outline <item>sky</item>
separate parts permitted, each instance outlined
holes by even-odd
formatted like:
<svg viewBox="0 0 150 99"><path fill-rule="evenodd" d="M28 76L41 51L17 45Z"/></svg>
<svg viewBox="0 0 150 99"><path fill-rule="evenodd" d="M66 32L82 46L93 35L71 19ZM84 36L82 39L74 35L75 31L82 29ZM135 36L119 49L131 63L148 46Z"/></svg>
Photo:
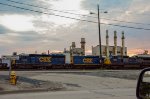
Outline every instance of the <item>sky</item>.
<svg viewBox="0 0 150 99"><path fill-rule="evenodd" d="M125 45L128 50L128 55L140 54L144 52L144 50L148 50L150 53L150 38L149 40L150 35L150 17L149 19L150 13L150 0L0 0L0 55L4 55L11 54L14 52L21 53L41 53L49 51L52 52L60 52L64 50L64 47L68 49L72 42L76 42L76 46L80 48L80 42L81 38L85 38L86 42L86 54L91 54L92 46L98 46L98 32L97 15L97 3L100 7L100 12L101 24L101 29L102 45L106 45L106 40L105 38L107 29L109 32L109 43L112 47L114 45L113 38L114 34L113 33L116 29L117 33L117 45L121 47L121 34L123 30L125 34ZM123 26L139 28L145 28L143 29L137 29L113 26L113 25L119 25ZM119 22L114 20L126 21L124 22ZM91 22L83 21L80 20L87 20ZM113 24L109 26L105 24ZM90 14L91 11L95 14ZM91 23L95 21L97 23ZM134 22L132 23L126 23L128 22ZM148 28L149 30L143 30ZM109 13L104 13L106 11ZM29 6L28 4L33 5ZM24 8L20 9L19 7Z"/></svg>

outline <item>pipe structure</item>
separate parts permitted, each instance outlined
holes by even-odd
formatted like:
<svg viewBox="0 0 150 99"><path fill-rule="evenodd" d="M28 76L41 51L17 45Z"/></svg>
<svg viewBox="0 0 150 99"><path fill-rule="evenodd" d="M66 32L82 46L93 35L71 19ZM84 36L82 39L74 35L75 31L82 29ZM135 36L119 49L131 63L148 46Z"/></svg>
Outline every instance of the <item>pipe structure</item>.
<svg viewBox="0 0 150 99"><path fill-rule="evenodd" d="M76 47L75 42L72 42L72 49Z"/></svg>
<svg viewBox="0 0 150 99"><path fill-rule="evenodd" d="M70 46L70 56L72 56L72 46Z"/></svg>
<svg viewBox="0 0 150 99"><path fill-rule="evenodd" d="M125 54L125 40L124 31L122 31L122 56L126 55Z"/></svg>
<svg viewBox="0 0 150 99"><path fill-rule="evenodd" d="M109 41L108 30L106 30L106 57L109 57Z"/></svg>
<svg viewBox="0 0 150 99"><path fill-rule="evenodd" d="M109 58L109 41L108 30L106 30L106 57L104 61L104 64L109 65L111 64L111 62Z"/></svg>
<svg viewBox="0 0 150 99"><path fill-rule="evenodd" d="M81 38L81 42L79 43L81 43L81 47L83 50L83 54L81 55L85 55L85 45L86 41L85 43L85 38Z"/></svg>
<svg viewBox="0 0 150 99"><path fill-rule="evenodd" d="M117 55L117 31L114 31L114 55L118 56Z"/></svg>

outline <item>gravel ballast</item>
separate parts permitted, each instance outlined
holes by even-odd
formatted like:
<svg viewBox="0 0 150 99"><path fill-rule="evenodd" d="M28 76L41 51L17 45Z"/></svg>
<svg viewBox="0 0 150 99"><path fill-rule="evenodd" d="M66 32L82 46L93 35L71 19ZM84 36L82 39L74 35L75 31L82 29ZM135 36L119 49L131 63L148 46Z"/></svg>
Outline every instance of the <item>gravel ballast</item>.
<svg viewBox="0 0 150 99"><path fill-rule="evenodd" d="M56 91L65 89L63 85L64 84L62 84L59 82L45 81L33 79L24 77L20 77L20 75L17 80L17 84L15 85L11 85L9 82L9 76L5 75L0 75L0 94L3 93L1 94L5 93L22 92L37 91Z"/></svg>

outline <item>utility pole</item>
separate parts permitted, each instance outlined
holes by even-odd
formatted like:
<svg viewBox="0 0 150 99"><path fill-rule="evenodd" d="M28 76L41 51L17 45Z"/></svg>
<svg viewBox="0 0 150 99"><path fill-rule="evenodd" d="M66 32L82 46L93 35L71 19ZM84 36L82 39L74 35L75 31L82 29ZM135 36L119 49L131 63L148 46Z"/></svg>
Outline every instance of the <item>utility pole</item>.
<svg viewBox="0 0 150 99"><path fill-rule="evenodd" d="M97 5L98 13L98 23L99 35L99 48L100 56L99 54L100 59L102 59L102 55L101 42L101 34L100 21L100 16L99 9L99 5Z"/></svg>

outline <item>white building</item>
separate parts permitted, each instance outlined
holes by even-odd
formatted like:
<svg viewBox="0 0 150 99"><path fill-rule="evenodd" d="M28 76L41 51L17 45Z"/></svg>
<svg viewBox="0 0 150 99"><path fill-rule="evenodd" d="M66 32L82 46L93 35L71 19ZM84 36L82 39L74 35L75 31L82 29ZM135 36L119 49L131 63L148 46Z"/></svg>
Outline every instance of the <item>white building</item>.
<svg viewBox="0 0 150 99"><path fill-rule="evenodd" d="M73 48L70 50L72 55L77 55L81 56L84 55L84 50L81 48Z"/></svg>
<svg viewBox="0 0 150 99"><path fill-rule="evenodd" d="M2 63L6 63L8 68L9 67L10 67L12 59L13 60L18 60L19 58L19 56L17 55L2 55L1 59L2 61Z"/></svg>
<svg viewBox="0 0 150 99"><path fill-rule="evenodd" d="M72 45L70 47L70 51L69 51L71 55L72 56L76 55L80 56L84 56L85 54L85 45L86 41L85 43L85 38L81 38L81 43L80 41L81 47L77 48L75 42L72 42ZM66 52L66 49L63 51Z"/></svg>
<svg viewBox="0 0 150 99"><path fill-rule="evenodd" d="M125 47L125 40L124 31L122 31L122 39L121 37L122 42L122 46L117 46L117 31L114 31L114 46L109 46L109 39L108 30L106 30L106 45L102 45L101 48L102 57L103 56L110 57L108 56L113 55L118 56L116 55L123 56L127 56L127 47ZM97 46L93 47L92 45L92 55L97 56L101 55L100 54L100 48L98 44Z"/></svg>
<svg viewBox="0 0 150 99"><path fill-rule="evenodd" d="M65 52L61 54L65 55L65 62L66 64L70 64L71 62L70 52Z"/></svg>
<svg viewBox="0 0 150 99"><path fill-rule="evenodd" d="M100 54L100 52L99 45L98 45L94 47L92 45L92 55L97 56L101 55ZM104 45L101 46L102 50L101 48L102 53L101 51L102 55L102 56L106 56L106 46ZM109 55L115 55L114 52L114 46L109 46ZM117 46L117 55L122 55L122 47L121 46ZM125 47L125 56L127 56L127 47Z"/></svg>

